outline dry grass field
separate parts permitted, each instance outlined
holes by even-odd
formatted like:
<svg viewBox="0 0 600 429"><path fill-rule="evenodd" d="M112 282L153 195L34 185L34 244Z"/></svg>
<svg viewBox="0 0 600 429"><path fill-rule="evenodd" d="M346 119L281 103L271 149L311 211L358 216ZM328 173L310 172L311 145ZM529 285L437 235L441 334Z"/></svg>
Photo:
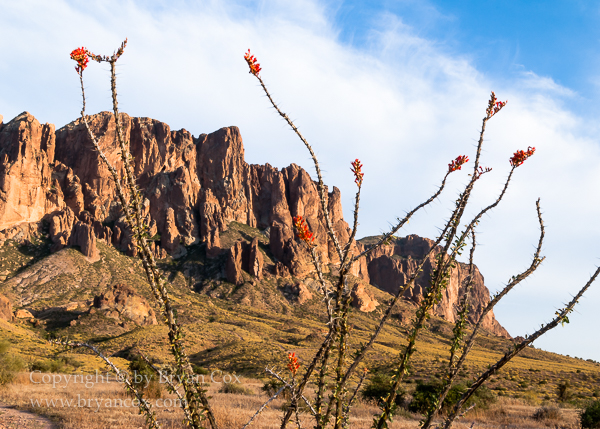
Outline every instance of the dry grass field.
<svg viewBox="0 0 600 429"><path fill-rule="evenodd" d="M131 400L119 382L96 383L87 389L82 383L69 383L68 388L42 383L42 374L21 373L13 384L0 388L0 402L48 417L61 429L144 428L144 420L130 404ZM555 404L535 405L522 399L501 397L487 409L473 409L457 424L455 428L487 428L491 429L510 428L578 428L578 410L572 407L560 408ZM269 398L261 391L262 381L240 377L241 385L248 391L243 394L220 393L223 384L215 383L207 384L217 418L224 429L241 428L250 418L258 407ZM151 399L163 427L167 429L185 427L182 423L183 415L180 409L172 404L177 400L173 395L163 394L162 398ZM370 429L373 414L377 411L377 406L360 400L353 411L350 421L350 428ZM278 428L282 408L286 399L276 399L268 409L253 422L252 427L259 429ZM421 416L402 411L390 426L395 429L417 428ZM303 427L311 427L313 422L307 413L302 415ZM550 411L544 413L538 411L544 407Z"/></svg>

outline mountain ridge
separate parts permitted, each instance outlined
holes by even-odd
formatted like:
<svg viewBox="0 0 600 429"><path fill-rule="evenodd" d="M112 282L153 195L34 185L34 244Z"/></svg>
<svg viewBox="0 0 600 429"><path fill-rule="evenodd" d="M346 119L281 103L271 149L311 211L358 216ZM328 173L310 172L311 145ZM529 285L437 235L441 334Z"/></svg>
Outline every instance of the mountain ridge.
<svg viewBox="0 0 600 429"><path fill-rule="evenodd" d="M302 216L316 236L316 249L326 270L335 270L338 257L326 234L316 184L305 170L294 164L280 170L268 165L246 164L241 135L237 127L228 127L195 137L185 130L171 131L167 124L148 118L134 118L122 113L125 140L130 142L134 169L145 198L144 212L153 240L151 244L156 257L162 259L168 255L176 259L185 256L189 247L204 242L208 258L225 258L227 270L219 275L234 284L243 283L243 272L253 271L253 277L259 278L263 270L269 270L276 276L310 279L313 270L308 253L294 238L293 216ZM81 120L74 121L57 130L52 124L41 124L30 114L26 112L0 126L0 238L26 242L47 223L52 252L77 245L91 264L99 260L97 241L101 240L134 257L137 251L127 232L114 191L112 179L96 153ZM434 244L431 240L409 235L414 249L403 249L398 239L358 261L351 273L367 285L373 279L380 289L392 294L415 266L418 251ZM258 241L245 251L239 243L223 243L221 238L233 221L264 231L273 264L260 263ZM107 157L120 173L123 168L117 149L113 116L107 111L89 117L89 123ZM459 264L439 305L434 308L434 313L453 323L455 317L458 293L466 274ZM334 186L326 196L333 227L341 243L348 240L351 231L343 218L340 190ZM489 301L489 292L477 270L471 321ZM418 278L415 287L405 293L405 297L417 303L426 284L436 250L426 263L424 274ZM356 305L364 311L373 311L378 303L363 286L355 299ZM484 323L485 328L497 335L511 338L490 312ZM202 275L191 271L188 277L195 286L203 282ZM353 254L363 248L360 240L351 244ZM247 252L255 256L249 266Z"/></svg>

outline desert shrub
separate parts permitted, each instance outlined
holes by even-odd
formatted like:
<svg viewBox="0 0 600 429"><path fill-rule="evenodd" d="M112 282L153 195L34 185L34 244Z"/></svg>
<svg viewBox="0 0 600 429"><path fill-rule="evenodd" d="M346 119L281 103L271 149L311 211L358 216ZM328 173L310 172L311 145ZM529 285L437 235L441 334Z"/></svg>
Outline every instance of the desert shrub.
<svg viewBox="0 0 600 429"><path fill-rule="evenodd" d="M262 391L266 393L266 395L270 397L274 395L284 384L278 380L274 379L269 379L271 380L266 381L261 388ZM285 389L284 391L280 393L279 397L289 399L290 395L289 389Z"/></svg>
<svg viewBox="0 0 600 429"><path fill-rule="evenodd" d="M249 395L254 395L254 391L247 387L243 386L239 384L231 383L224 383L222 387L219 390L220 393L232 394Z"/></svg>
<svg viewBox="0 0 600 429"><path fill-rule="evenodd" d="M158 376L152 368L141 356L137 356L130 361L128 369L129 369L133 385L147 396L151 398L158 398L162 397L162 387Z"/></svg>
<svg viewBox="0 0 600 429"><path fill-rule="evenodd" d="M37 360L33 362L30 366L30 371L38 371L46 373L63 373L69 370L78 368L82 366L82 363L75 359L71 357L67 356L61 356L49 359Z"/></svg>
<svg viewBox="0 0 600 429"><path fill-rule="evenodd" d="M410 411L423 414L429 410L438 398L442 390L442 384L435 382L423 383L419 382L413 395L413 399L408 408ZM497 396L488 388L482 385L466 403L466 407L473 405L484 409L488 408L491 403L495 402ZM469 388L463 384L455 384L449 391L442 405L441 412L448 412L458 401L461 397Z"/></svg>
<svg viewBox="0 0 600 429"><path fill-rule="evenodd" d="M379 404L384 399L391 393L392 380L389 376L382 374L375 374L362 390L361 394L364 400L375 402ZM406 394L403 390L399 390L395 399L395 405L404 405L404 399Z"/></svg>
<svg viewBox="0 0 600 429"><path fill-rule="evenodd" d="M580 417L580 423L582 428L587 429L595 429L600 428L600 400L596 400L589 403L582 411Z"/></svg>
<svg viewBox="0 0 600 429"><path fill-rule="evenodd" d="M534 419L539 421L550 420L560 420L562 416L561 412L559 408L554 406L544 406L539 408L534 412L533 417Z"/></svg>
<svg viewBox="0 0 600 429"><path fill-rule="evenodd" d="M48 372L53 373L57 373L64 372L65 367L65 363L61 360L57 359L45 359L43 360L37 360L32 363L30 367L32 371L38 371L48 373Z"/></svg>
<svg viewBox="0 0 600 429"><path fill-rule="evenodd" d="M20 356L10 352L11 346L9 341L5 340L0 340L0 385L5 385L13 381L17 373L25 368L25 364L23 360Z"/></svg>
<svg viewBox="0 0 600 429"><path fill-rule="evenodd" d="M567 379L566 381L558 383L557 386L556 390L557 396L559 401L568 401L571 397L572 395L570 382Z"/></svg>
<svg viewBox="0 0 600 429"><path fill-rule="evenodd" d="M192 364L192 368L193 368L195 374L202 375L207 375L211 374L211 371L209 369L201 367L195 364Z"/></svg>

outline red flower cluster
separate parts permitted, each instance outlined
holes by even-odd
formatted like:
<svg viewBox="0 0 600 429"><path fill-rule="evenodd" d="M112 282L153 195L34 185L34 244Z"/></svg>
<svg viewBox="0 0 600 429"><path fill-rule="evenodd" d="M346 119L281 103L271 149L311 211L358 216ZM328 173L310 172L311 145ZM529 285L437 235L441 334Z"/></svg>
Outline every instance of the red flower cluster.
<svg viewBox="0 0 600 429"><path fill-rule="evenodd" d="M513 167L517 167L523 164L524 161L528 158L533 155L535 151L535 147L528 147L527 151L520 150L514 153L513 157L510 158L510 163Z"/></svg>
<svg viewBox="0 0 600 429"><path fill-rule="evenodd" d="M501 110L507 103L507 101L503 102L497 100L495 93L492 90L490 101L489 99L488 107L486 110L487 118L489 119Z"/></svg>
<svg viewBox="0 0 600 429"><path fill-rule="evenodd" d="M448 172L450 173L457 170L461 170L462 165L469 161L468 156L464 155L460 156L459 156L449 164L448 163L449 170Z"/></svg>
<svg viewBox="0 0 600 429"><path fill-rule="evenodd" d="M78 73L80 73L86 68L89 61L88 52L86 48L82 47L76 49L71 52L70 58L74 60L79 64L75 68Z"/></svg>
<svg viewBox="0 0 600 429"><path fill-rule="evenodd" d="M360 159L356 159L355 161L350 164L352 165L351 170L355 176L355 183L359 186L363 185L362 184L363 179L364 175L361 170L363 165L362 164L359 160Z"/></svg>
<svg viewBox="0 0 600 429"><path fill-rule="evenodd" d="M296 356L295 353L289 353L288 356L288 368L292 374L292 376L295 376L300 366L300 365Z"/></svg>
<svg viewBox="0 0 600 429"><path fill-rule="evenodd" d="M313 233L309 229L304 219L300 216L293 217L294 226L296 229L296 237L305 242L307 245L312 246L314 243L315 237Z"/></svg>
<svg viewBox="0 0 600 429"><path fill-rule="evenodd" d="M250 70L249 72L258 77L258 75L261 70L260 64L258 62L257 64L257 59L252 55L250 53L250 48L246 54L245 54L244 58L248 64Z"/></svg>

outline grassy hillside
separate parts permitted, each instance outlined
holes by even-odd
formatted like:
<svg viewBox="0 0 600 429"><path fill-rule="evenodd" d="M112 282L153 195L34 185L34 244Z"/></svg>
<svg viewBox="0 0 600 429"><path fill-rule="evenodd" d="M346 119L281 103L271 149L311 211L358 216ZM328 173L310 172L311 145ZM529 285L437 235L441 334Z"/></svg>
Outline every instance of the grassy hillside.
<svg viewBox="0 0 600 429"><path fill-rule="evenodd" d="M117 283L126 283L155 307L139 260L128 257L99 241L101 260L90 264L77 249L69 248L50 255L48 244L42 236L38 242L23 246L7 240L0 249L0 260L7 279L0 284L0 291L20 307L30 310L37 317L13 322L0 322L0 338L11 342L14 352L22 356L30 367L37 362L61 361L63 372L86 372L105 369L101 361L83 350L66 351L48 343L47 338L62 337L93 342L109 355L127 356L129 351L138 349L159 362L169 363L170 356L166 340L166 329L163 325L141 327L124 318L114 319L90 309L93 298ZM187 350L194 364L202 368L236 372L250 378L265 378L265 366L285 367L287 353L293 350L305 364L318 348L325 332L323 306L314 282L304 279L314 298L301 306L288 288L300 280L267 275L260 282L246 274L244 285L236 286L224 280L224 257L208 259L203 245L189 246L187 256L175 261L168 258L160 262L169 282L169 290L186 336ZM487 386L500 396L520 397L533 401L555 399L558 385L567 381L572 397L584 399L600 396L600 364L546 352L530 347L497 374ZM427 330L422 333L407 382L408 389L419 381L427 381L440 377L447 359L452 327L442 319L431 317ZM403 300L364 363L373 374L390 372L404 344L414 305ZM512 341L482 333L460 377L466 381L472 379L513 346ZM369 291L381 304L372 314L353 310L350 321L352 328L351 348L367 340L378 321L389 295L371 286ZM259 231L233 222L221 238L223 247L231 246L236 240L249 240L258 236L268 269L274 262L268 248L268 238ZM116 358L120 365L127 365L125 360Z"/></svg>

